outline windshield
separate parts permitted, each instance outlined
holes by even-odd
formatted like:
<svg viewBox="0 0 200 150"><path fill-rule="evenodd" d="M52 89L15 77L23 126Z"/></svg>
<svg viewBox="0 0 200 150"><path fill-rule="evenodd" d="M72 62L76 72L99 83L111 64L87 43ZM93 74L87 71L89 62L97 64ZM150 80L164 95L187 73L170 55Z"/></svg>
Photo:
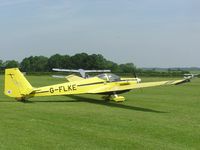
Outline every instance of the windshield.
<svg viewBox="0 0 200 150"><path fill-rule="evenodd" d="M115 81L120 81L120 77L114 74L101 74L96 77L98 77L104 80L112 82Z"/></svg>

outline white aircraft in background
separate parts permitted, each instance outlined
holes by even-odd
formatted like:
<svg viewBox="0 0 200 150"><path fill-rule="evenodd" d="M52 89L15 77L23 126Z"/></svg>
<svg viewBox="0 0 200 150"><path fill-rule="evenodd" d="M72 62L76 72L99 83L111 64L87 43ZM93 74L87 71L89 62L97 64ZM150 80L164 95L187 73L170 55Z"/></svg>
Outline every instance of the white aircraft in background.
<svg viewBox="0 0 200 150"><path fill-rule="evenodd" d="M198 76L200 74L194 74L190 73L188 74L184 74L184 78L187 79L191 79Z"/></svg>

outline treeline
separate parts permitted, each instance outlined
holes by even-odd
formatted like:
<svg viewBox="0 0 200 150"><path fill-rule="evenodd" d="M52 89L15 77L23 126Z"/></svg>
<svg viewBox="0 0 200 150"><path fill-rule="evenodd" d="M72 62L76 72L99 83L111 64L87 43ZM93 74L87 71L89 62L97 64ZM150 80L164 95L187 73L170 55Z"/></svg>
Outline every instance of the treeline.
<svg viewBox="0 0 200 150"><path fill-rule="evenodd" d="M27 72L47 72L52 71L52 68L57 68L78 69L109 69L113 71L111 72L119 72L124 73L122 72L129 73L134 72L136 69L135 65L132 63L120 64L119 66L118 64L113 62L106 59L100 54L95 54L89 55L86 53L80 53L72 56L66 55L55 54L50 57L40 56L32 56L24 58L21 62L19 62L15 60L9 60L4 62L0 59L0 65L2 69L4 68L8 68L19 67L22 71Z"/></svg>
<svg viewBox="0 0 200 150"><path fill-rule="evenodd" d="M4 62L0 59L0 72L1 72L6 68L12 68L17 67L21 69L22 71L32 73L40 73L51 72L53 67L54 68L76 69L109 69L114 73L121 74L119 75L126 76L132 76L136 73L139 76L162 76L160 77L169 76L182 76L186 73L190 73L189 72L184 70L184 71L180 69L173 70L169 69L165 71L149 70L137 68L136 67L133 63L119 64L116 63L106 59L100 54L93 54L89 55L86 53L79 53L72 56L56 54L49 57L41 56L32 56L24 58L21 62L19 62L15 60L8 60Z"/></svg>

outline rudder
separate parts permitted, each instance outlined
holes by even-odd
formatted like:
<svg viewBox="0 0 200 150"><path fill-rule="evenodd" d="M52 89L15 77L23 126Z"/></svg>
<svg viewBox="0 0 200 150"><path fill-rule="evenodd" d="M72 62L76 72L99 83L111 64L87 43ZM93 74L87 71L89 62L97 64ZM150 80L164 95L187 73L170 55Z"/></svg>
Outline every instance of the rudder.
<svg viewBox="0 0 200 150"><path fill-rule="evenodd" d="M28 97L31 92L33 91L33 87L31 85L26 79L22 73L20 72L18 68L13 68L9 69L6 69L5 72L5 83L4 94L10 97L14 97L19 100L22 100Z"/></svg>

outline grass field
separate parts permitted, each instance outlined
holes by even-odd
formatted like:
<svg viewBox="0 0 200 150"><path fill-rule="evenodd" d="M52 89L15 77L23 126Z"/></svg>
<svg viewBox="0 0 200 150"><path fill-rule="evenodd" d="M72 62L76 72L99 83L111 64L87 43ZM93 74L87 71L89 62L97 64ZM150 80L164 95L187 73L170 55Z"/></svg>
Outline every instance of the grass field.
<svg viewBox="0 0 200 150"><path fill-rule="evenodd" d="M104 149L150 149L154 150L159 149L172 149L177 150L200 149L200 79L195 79L190 83L177 86L158 87L136 90L122 95L128 99L124 103L104 102L99 95L64 96L52 97L41 97L33 98L27 103L16 102L14 99L3 96L3 76L0 76L0 149L4 150L30 150L47 149L51 150L58 149L83 149L87 150ZM46 85L61 82L61 79L55 79L45 76L27 76L32 85L37 86ZM161 78L146 78L145 81L162 80Z"/></svg>

